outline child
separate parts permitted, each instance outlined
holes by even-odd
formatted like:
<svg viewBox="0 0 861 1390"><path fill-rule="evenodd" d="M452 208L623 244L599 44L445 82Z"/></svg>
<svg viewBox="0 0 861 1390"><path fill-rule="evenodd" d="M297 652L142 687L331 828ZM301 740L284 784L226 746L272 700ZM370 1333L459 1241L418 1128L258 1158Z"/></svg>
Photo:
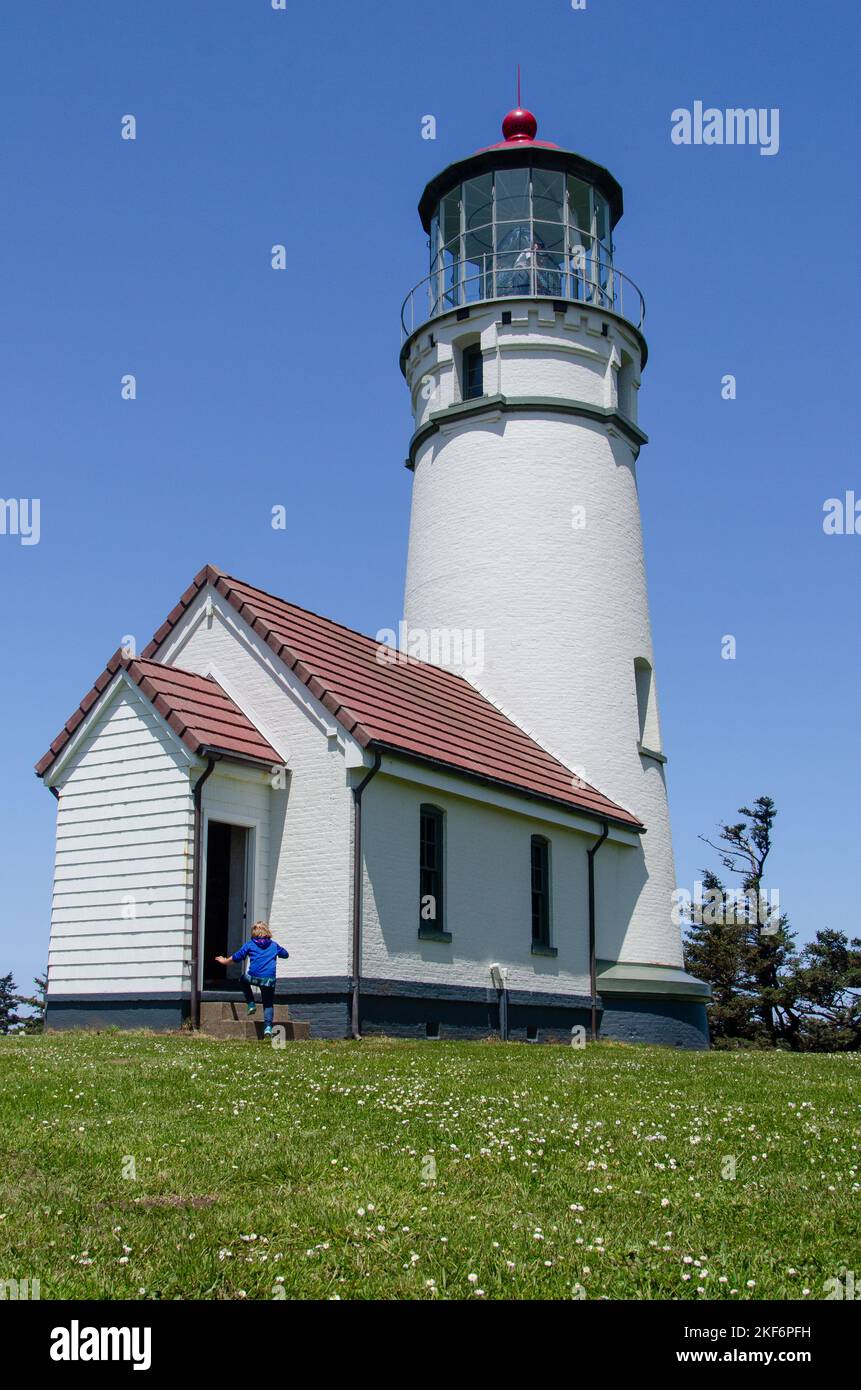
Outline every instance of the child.
<svg viewBox="0 0 861 1390"><path fill-rule="evenodd" d="M251 939L246 942L231 956L215 956L216 961L223 965L241 961L249 956L249 972L241 977L240 984L247 1003L248 1017L253 1016L256 1011L252 988L255 984L260 988L264 1014L263 1037L271 1037L274 1011L274 998L276 978L276 958L288 958L288 951L272 939L270 928L266 922L258 921L253 925Z"/></svg>

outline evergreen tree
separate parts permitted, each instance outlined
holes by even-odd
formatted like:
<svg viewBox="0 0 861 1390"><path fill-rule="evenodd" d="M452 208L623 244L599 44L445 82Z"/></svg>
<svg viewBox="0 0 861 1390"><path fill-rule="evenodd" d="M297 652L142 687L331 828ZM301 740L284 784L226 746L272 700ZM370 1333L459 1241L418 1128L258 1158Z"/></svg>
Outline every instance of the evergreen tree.
<svg viewBox="0 0 861 1390"><path fill-rule="evenodd" d="M0 977L0 1036L19 1031L21 1024L17 1011L19 1000L11 971L4 977Z"/></svg>
<svg viewBox="0 0 861 1390"><path fill-rule="evenodd" d="M685 945L685 967L692 975L709 983L713 993L707 1012L712 1043L719 1046L741 1041L754 1042L757 1034L755 999L746 992L746 928L736 921L726 921L724 914L705 911L693 915L687 925ZM703 870L703 885L707 895L717 892L725 900L726 890L721 880L711 870Z"/></svg>
<svg viewBox="0 0 861 1390"><path fill-rule="evenodd" d="M794 936L785 913L772 918L766 910L765 867L771 848L776 806L770 797L758 797L752 807L742 806L738 814L746 819L719 827L718 845L702 837L720 856L722 865L741 880L730 896L719 878L709 870L704 871L704 887L719 890L727 909L705 914L703 924L692 923L685 948L690 972L712 984L714 999L708 1014L713 1037L716 1042L801 1048L801 1022L797 1008Z"/></svg>
<svg viewBox="0 0 861 1390"><path fill-rule="evenodd" d="M817 932L814 940L803 948L793 970L793 986L797 995L801 1017L801 1045L806 1051L861 1051L861 938L849 939L843 931L824 929Z"/></svg>
<svg viewBox="0 0 861 1390"><path fill-rule="evenodd" d="M799 1022L794 1006L790 979L783 974L794 955L794 934L789 929L787 916L782 915L775 921L769 921L762 910L765 898L764 869L772 846L773 825L777 812L773 799L759 796L751 808L743 806L738 811L746 820L720 827L720 845L711 847L718 849L723 865L741 878L741 891L750 905L750 910L740 915L747 918L745 971L747 992L755 998L761 1036L774 1047L780 1041L797 1049Z"/></svg>
<svg viewBox="0 0 861 1390"><path fill-rule="evenodd" d="M45 1023L47 980L47 972L46 976L34 977L35 993L31 997L20 996L18 1002L29 1007L32 1011L30 1015L25 1017L23 1021L25 1033L35 1033L44 1031Z"/></svg>

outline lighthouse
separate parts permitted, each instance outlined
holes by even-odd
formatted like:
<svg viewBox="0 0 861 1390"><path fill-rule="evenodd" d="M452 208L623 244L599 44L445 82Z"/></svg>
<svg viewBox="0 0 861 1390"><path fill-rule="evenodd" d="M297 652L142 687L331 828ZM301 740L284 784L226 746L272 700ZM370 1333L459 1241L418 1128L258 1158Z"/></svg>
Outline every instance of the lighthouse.
<svg viewBox="0 0 861 1390"><path fill-rule="evenodd" d="M595 914L598 990L641 988L660 1015L661 997L703 997L703 988L684 974L680 926L673 919L674 869L638 494L638 460L647 438L639 423L638 397L647 356L643 295L617 262L614 232L623 212L622 188L607 168L538 137L535 116L518 107L503 119L503 140L453 164L431 180L419 200L419 215L430 246L428 272L403 302L401 366L411 394L414 424L407 462L413 477L404 613L410 631L458 633L461 647L483 652L481 670L462 671L494 704L583 779L635 815L647 829L637 849L605 872Z"/></svg>
<svg viewBox="0 0 861 1390"><path fill-rule="evenodd" d="M647 354L642 295L617 262L613 233L622 213L622 190L607 169L537 137L536 119L518 106L503 122L503 140L445 169L426 187L418 207L429 245L429 265L403 304L401 362L415 413L408 453L413 492L403 624L371 638L207 563L137 658L117 650L36 766L57 798L58 836L48 998L50 1026L178 1026L185 1017L221 1036L251 1036L230 960L258 917L290 940L290 966L277 985L292 1037L391 1036L561 1042L601 1037L707 1047L706 986L683 969L638 498L637 463L646 438L638 421L638 392ZM116 903L135 901L148 920L148 946L134 941L137 920L119 924Z"/></svg>

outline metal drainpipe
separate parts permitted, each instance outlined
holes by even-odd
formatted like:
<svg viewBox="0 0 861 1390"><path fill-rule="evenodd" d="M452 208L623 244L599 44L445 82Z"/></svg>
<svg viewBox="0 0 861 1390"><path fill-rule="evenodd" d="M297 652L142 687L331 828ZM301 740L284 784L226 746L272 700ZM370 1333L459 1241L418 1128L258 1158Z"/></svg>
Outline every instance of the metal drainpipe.
<svg viewBox="0 0 861 1390"><path fill-rule="evenodd" d="M204 784L211 774L219 758L215 755L207 755L207 767L198 779L193 789L194 819L192 914L192 935L190 1017L193 1028L198 1029L200 1022L200 990L198 981L200 956L200 909L202 890L200 875L202 840L202 793Z"/></svg>
<svg viewBox="0 0 861 1390"><path fill-rule="evenodd" d="M596 1042L598 1033L597 1014L597 970L596 947L595 890L594 861L595 856L609 834L609 825L605 820L602 824L602 834L588 851L588 906L589 928L589 957L591 1008L591 1040Z"/></svg>
<svg viewBox="0 0 861 1390"><path fill-rule="evenodd" d="M377 749L374 754L374 764L359 784L352 788L354 809L352 959L352 988L351 1021L353 1038L358 1040L361 1036L360 1029L361 932L362 918L363 859L362 854L362 795L366 786L379 770L381 763L381 753Z"/></svg>

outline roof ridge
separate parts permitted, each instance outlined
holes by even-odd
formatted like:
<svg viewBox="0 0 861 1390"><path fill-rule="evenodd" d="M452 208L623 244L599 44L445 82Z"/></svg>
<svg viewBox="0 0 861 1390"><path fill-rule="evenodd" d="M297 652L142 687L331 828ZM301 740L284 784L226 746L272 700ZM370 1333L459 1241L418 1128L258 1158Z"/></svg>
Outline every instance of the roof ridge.
<svg viewBox="0 0 861 1390"><path fill-rule="evenodd" d="M121 657L121 662L126 670L130 664L145 664L154 666L166 672L173 672L203 680L209 681L231 699L233 699L220 685L212 675L194 671L188 668L168 663L156 661L150 657L137 656L132 658Z"/></svg>

